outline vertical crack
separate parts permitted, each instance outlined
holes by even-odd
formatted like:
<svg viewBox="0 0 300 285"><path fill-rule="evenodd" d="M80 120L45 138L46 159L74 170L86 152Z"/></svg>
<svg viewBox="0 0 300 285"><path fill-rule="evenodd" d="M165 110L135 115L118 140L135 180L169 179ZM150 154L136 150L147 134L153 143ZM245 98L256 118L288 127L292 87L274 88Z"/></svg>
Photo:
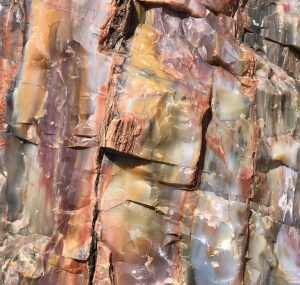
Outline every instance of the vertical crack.
<svg viewBox="0 0 300 285"><path fill-rule="evenodd" d="M112 260L112 256L110 256L110 262L109 273L110 279L112 284L116 284L115 282L114 267Z"/></svg>
<svg viewBox="0 0 300 285"><path fill-rule="evenodd" d="M249 209L248 224L247 223L246 234L246 241L244 251L244 257L242 271L243 276L242 277L242 285L245 284L246 268L248 259L247 254L249 246L250 240L250 226L252 215L251 209ZM249 205L249 203L247 200L247 204Z"/></svg>
<svg viewBox="0 0 300 285"><path fill-rule="evenodd" d="M212 94L211 92L209 99L209 108L208 108L203 116L202 121L202 129L201 146L199 158L197 165L194 183L192 187L193 191L199 191L201 183L201 178L202 172L204 168L205 158L207 146L206 138L206 134L210 123L211 123L213 117L211 104L212 100ZM192 219L191 219L189 228L191 229L189 234L192 235L192 228L195 215L195 210L196 210L199 199L199 195L198 195L193 212ZM192 267L191 270L189 280L191 282L194 284L196 281L194 271ZM191 236L190 237L191 240Z"/></svg>
<svg viewBox="0 0 300 285"><path fill-rule="evenodd" d="M252 220L252 215L250 202L251 200L251 193L250 193L250 197L246 200L246 203L249 208L249 212L247 224L247 228L245 230L246 241L244 251L244 255L242 271L242 285L245 284L246 268L248 260L247 253L249 248L250 238L250 228ZM253 161L253 172L250 184L252 187L253 185L255 178L256 165L257 155L257 151L258 145L256 141L255 143L255 147L253 155L252 153ZM254 98L252 111L251 110L255 126L255 130L256 136L255 136L257 139L257 132L258 132L256 124L257 119L256 114L256 105L257 107L256 95ZM250 191L251 191L252 188L250 188Z"/></svg>
<svg viewBox="0 0 300 285"><path fill-rule="evenodd" d="M101 166L104 154L104 151L102 147L100 147L97 159L98 168L97 169L97 174L95 183L94 188L96 201L93 212L93 218L91 234L92 235L92 239L90 247L90 252L89 257L87 261L89 273L88 278L88 285L92 285L93 284L93 280L96 268L97 258L97 254L98 252L97 247L98 239L96 229L96 224L99 213L98 200L98 186L100 178L100 174Z"/></svg>
<svg viewBox="0 0 300 285"><path fill-rule="evenodd" d="M202 129L201 146L199 158L197 165L193 189L196 190L200 187L201 182L201 178L202 172L204 168L205 157L207 146L206 140L206 136L207 130L209 125L212 120L212 110L211 106L212 96L210 96L209 101L209 108L208 108L203 116L202 121Z"/></svg>

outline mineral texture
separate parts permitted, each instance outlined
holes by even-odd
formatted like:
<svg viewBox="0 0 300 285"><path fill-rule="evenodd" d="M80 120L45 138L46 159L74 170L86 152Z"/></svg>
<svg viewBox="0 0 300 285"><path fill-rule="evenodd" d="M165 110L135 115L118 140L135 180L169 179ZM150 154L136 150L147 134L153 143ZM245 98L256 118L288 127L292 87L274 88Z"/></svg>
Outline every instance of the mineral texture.
<svg viewBox="0 0 300 285"><path fill-rule="evenodd" d="M300 285L300 0L0 0L0 285L278 285Z"/></svg>

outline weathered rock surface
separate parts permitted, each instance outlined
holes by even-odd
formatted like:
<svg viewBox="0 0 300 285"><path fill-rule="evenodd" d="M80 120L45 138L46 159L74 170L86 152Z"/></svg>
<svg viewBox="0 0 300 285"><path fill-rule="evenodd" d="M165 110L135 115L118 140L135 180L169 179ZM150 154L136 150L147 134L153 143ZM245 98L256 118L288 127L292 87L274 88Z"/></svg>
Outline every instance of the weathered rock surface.
<svg viewBox="0 0 300 285"><path fill-rule="evenodd" d="M0 272L0 285L85 285L195 284L200 285L275 285L300 284L300 110L299 106L300 78L300 4L298 0L265 1L193 0L83 0L1 0L0 5Z"/></svg>

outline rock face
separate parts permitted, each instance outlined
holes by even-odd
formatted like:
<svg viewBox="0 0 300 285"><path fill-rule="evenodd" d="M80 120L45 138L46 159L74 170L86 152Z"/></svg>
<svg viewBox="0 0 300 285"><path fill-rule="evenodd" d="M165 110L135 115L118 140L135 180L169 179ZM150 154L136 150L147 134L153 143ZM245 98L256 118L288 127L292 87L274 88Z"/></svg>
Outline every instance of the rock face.
<svg viewBox="0 0 300 285"><path fill-rule="evenodd" d="M300 101L300 4L299 0L259 1L215 0L1 0L0 5L0 262L0 284L9 285L145 285L176 284L217 285L277 285L300 284Z"/></svg>

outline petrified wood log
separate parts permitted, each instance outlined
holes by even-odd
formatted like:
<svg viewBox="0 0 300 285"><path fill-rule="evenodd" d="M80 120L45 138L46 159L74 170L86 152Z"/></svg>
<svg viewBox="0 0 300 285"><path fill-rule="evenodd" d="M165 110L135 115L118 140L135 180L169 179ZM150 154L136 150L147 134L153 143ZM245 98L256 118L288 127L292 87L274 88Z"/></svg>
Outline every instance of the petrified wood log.
<svg viewBox="0 0 300 285"><path fill-rule="evenodd" d="M0 285L143 285L178 284L217 285L277 285L300 284L300 105L300 0L215 0L0 0Z"/></svg>

